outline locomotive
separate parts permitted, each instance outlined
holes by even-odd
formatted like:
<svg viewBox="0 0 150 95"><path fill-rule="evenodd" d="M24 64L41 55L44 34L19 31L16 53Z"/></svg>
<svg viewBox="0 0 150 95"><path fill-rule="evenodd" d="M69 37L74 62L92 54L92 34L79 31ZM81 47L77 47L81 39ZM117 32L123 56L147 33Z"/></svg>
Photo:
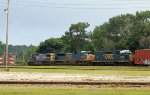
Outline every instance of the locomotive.
<svg viewBox="0 0 150 95"><path fill-rule="evenodd" d="M150 65L150 49L146 49L142 50L135 50L135 54L134 54L129 50L124 50L106 51L96 51L94 54L90 51L84 51L72 53L66 53L62 52L54 53L38 54L32 54L30 58L29 57L28 65L89 65L93 66L98 65L104 65L119 66L117 65L122 66L139 65Z"/></svg>

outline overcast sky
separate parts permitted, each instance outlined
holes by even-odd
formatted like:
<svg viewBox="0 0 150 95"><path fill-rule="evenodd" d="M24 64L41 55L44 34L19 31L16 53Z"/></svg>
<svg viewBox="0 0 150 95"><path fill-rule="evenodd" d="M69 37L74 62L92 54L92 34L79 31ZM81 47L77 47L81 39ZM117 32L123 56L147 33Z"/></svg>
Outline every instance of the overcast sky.
<svg viewBox="0 0 150 95"><path fill-rule="evenodd" d="M61 37L69 28L71 24L79 22L87 22L91 25L90 26L87 31L92 31L96 27L95 26L103 24L103 23L108 21L111 17L118 15L127 13L131 13L133 14L137 11L141 11L150 10L150 0L10 0L10 5L9 36L9 44L18 45L28 45L32 44L35 45L39 45L40 42L52 37L56 38L57 37ZM6 15L4 11L5 7L6 9L6 4L7 0L0 0L0 41L5 42L6 20Z"/></svg>

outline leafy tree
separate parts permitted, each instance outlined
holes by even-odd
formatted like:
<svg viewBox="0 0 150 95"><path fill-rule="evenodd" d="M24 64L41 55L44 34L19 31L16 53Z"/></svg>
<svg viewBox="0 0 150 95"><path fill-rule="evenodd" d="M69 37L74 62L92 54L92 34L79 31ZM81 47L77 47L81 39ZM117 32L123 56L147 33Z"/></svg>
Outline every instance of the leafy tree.
<svg viewBox="0 0 150 95"><path fill-rule="evenodd" d="M4 51L4 50L1 40L0 42L0 55L3 55Z"/></svg>
<svg viewBox="0 0 150 95"><path fill-rule="evenodd" d="M94 45L92 41L93 34L91 33L93 32L88 32L87 36L88 34L88 40L86 42L86 44L85 44L83 49L82 50L86 51L90 51L94 52L95 50Z"/></svg>
<svg viewBox="0 0 150 95"><path fill-rule="evenodd" d="M103 44L104 42L103 46L103 50L114 50L114 47L115 49L114 41L108 38L103 38Z"/></svg>
<svg viewBox="0 0 150 95"><path fill-rule="evenodd" d="M85 45L87 45L89 43L90 39L90 37L91 33L86 31L86 27L87 29L90 25L90 24L83 22L78 22L80 23L73 24L70 26L69 31L67 31L66 30L65 35L62 36L62 38L65 44L65 51L70 52L79 51L84 50Z"/></svg>
<svg viewBox="0 0 150 95"><path fill-rule="evenodd" d="M134 15L130 14L121 15L114 17L110 18L109 21L110 22L106 22L102 25L98 26L96 26L93 32L93 36L92 40L97 51L98 50L103 50L122 49L129 49L135 51L133 50L144 48L150 48L149 45L150 27L150 11L146 11L142 12L138 12Z"/></svg>
<svg viewBox="0 0 150 95"><path fill-rule="evenodd" d="M28 60L31 55L37 52L37 46L30 45L26 52L23 52L23 54L24 60L23 58L24 62L22 62L26 64L24 65L27 65Z"/></svg>
<svg viewBox="0 0 150 95"><path fill-rule="evenodd" d="M136 17L133 29L133 33L138 36L135 36L139 39L137 39L138 43L138 49L143 48L145 49L150 48L149 46L149 42L150 30L150 11L146 11L142 12L138 12L136 13Z"/></svg>
<svg viewBox="0 0 150 95"><path fill-rule="evenodd" d="M10 54L15 54L17 58L20 58L22 56L23 52L27 51L28 47L29 46L23 45L11 45L7 46L9 47L9 54L12 55Z"/></svg>
<svg viewBox="0 0 150 95"><path fill-rule="evenodd" d="M107 32L109 28L109 24L107 23L102 24L104 25L96 26L93 32L92 42L93 42L95 49L96 50L103 50L106 43L107 44L109 44L104 42L107 42L103 40L105 39L106 40L107 39L108 41L111 40L107 38L109 38L107 34Z"/></svg>
<svg viewBox="0 0 150 95"><path fill-rule="evenodd" d="M62 51L63 47L64 47L64 43L63 43L62 39L58 38L51 38L49 39L48 39L43 42L41 42L39 46L37 51L40 53L47 53L54 52L58 52Z"/></svg>
<svg viewBox="0 0 150 95"><path fill-rule="evenodd" d="M146 48L146 49L150 48L150 36L144 37L143 35L139 41L140 48Z"/></svg>

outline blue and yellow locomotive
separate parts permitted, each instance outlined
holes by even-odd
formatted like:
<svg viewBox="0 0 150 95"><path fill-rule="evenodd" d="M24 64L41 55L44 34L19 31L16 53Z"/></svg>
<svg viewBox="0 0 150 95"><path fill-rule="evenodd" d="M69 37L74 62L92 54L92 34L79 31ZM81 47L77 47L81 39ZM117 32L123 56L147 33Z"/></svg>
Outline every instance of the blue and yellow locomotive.
<svg viewBox="0 0 150 95"><path fill-rule="evenodd" d="M96 54L92 54L92 52L90 51L84 51L72 53L54 53L38 54L33 54L29 59L29 60L28 64L31 65L131 65L131 64L133 60L133 58L132 53L128 50L118 50L114 51L98 51L94 53Z"/></svg>
<svg viewBox="0 0 150 95"><path fill-rule="evenodd" d="M132 61L133 61L133 57L131 52L128 50L118 50L114 51L101 51L95 52L95 60L92 62L96 65L131 65Z"/></svg>

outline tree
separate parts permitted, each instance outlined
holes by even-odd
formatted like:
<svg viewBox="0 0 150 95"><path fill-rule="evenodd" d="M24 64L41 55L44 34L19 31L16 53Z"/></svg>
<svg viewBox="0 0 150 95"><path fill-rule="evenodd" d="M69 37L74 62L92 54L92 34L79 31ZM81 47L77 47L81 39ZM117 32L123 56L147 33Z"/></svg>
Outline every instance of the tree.
<svg viewBox="0 0 150 95"><path fill-rule="evenodd" d="M4 51L4 50L1 40L0 42L0 55L3 55Z"/></svg>
<svg viewBox="0 0 150 95"><path fill-rule="evenodd" d="M109 28L108 29L109 25L108 23L104 23L103 25L97 26L95 28L93 32L92 41L94 45L95 49L96 50L100 50L104 49L105 44L108 44L104 42L104 39L109 37L107 37L107 32Z"/></svg>
<svg viewBox="0 0 150 95"><path fill-rule="evenodd" d="M109 21L110 22L106 22L102 25L98 26L96 26L93 32L93 36L92 40L97 51L98 50L111 50L116 49L120 50L125 49L129 49L133 51L137 49L145 48L149 48L149 44L150 28L150 11L146 11L142 12L137 12L136 15L129 14L121 15L114 17L110 18Z"/></svg>
<svg viewBox="0 0 150 95"><path fill-rule="evenodd" d="M26 52L23 53L24 59L22 60L26 61L24 63L27 63L29 58L32 54L37 53L37 46L30 45ZM26 65L28 64L24 64Z"/></svg>
<svg viewBox="0 0 150 95"><path fill-rule="evenodd" d="M134 21L134 26L132 28L132 36L131 34L130 39L131 37L134 39L129 42L129 39L128 42L130 44L130 43L133 44L135 45L130 45L129 46L130 49L131 47L133 50L138 49L148 49L149 47L149 46L145 44L149 43L148 38L149 40L150 32L150 11L145 11L141 12L136 12L135 18Z"/></svg>
<svg viewBox="0 0 150 95"><path fill-rule="evenodd" d="M87 28L91 25L85 22L78 22L80 23L73 24L70 26L69 31L67 31L66 30L65 35L62 36L62 38L65 44L65 51L70 52L79 51L84 50L85 45L87 45L87 44L90 40L90 35L91 33L86 31L86 27Z"/></svg>
<svg viewBox="0 0 150 95"><path fill-rule="evenodd" d="M140 47L141 48L147 49L150 48L150 36L144 37L143 35L139 41Z"/></svg>
<svg viewBox="0 0 150 95"><path fill-rule="evenodd" d="M64 47L64 43L63 43L62 39L58 38L51 38L49 39L48 39L43 42L42 41L38 47L38 48L37 52L42 53L47 53L54 52L58 52L62 51L63 47Z"/></svg>

